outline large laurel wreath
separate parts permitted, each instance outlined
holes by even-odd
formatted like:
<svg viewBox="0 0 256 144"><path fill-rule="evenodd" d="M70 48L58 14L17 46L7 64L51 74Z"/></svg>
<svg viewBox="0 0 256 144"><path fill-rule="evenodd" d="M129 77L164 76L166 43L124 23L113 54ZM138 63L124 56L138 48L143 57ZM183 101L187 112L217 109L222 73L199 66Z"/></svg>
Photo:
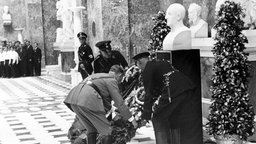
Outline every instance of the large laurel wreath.
<svg viewBox="0 0 256 144"><path fill-rule="evenodd" d="M120 90L124 99L126 104L135 118L138 124L138 128L134 128L132 124L130 122L126 121L119 115L117 110L113 110L112 112L116 115L114 119L113 117L112 124L113 129L112 133L113 139L114 141L111 143L116 144L125 144L130 141L135 136L136 130L137 129L145 125L142 121L141 116L141 115L143 108L142 109L144 96L145 94L144 89L141 82L141 77L139 69L135 66L131 66L126 72L120 86Z"/></svg>

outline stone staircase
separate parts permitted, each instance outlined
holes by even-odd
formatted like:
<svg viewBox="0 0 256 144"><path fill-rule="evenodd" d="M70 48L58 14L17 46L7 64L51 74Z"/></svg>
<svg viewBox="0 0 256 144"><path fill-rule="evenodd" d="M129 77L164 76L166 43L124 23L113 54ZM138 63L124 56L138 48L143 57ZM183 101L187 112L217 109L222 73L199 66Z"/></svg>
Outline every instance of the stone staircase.
<svg viewBox="0 0 256 144"><path fill-rule="evenodd" d="M70 73L66 73L61 71L61 67L58 65L46 65L45 68L42 68L41 73L42 76L50 76L63 81L66 82L71 83L71 75Z"/></svg>

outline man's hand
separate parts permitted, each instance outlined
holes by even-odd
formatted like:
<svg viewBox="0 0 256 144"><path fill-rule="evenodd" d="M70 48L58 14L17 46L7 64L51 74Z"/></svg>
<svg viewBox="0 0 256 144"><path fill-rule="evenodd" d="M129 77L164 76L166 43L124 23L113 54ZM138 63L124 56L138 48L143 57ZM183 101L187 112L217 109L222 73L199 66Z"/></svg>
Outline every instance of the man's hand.
<svg viewBox="0 0 256 144"><path fill-rule="evenodd" d="M132 123L135 129L136 128L138 127L138 124L135 119L132 121Z"/></svg>
<svg viewBox="0 0 256 144"><path fill-rule="evenodd" d="M84 64L80 64L80 68L84 70L85 70L85 68Z"/></svg>
<svg viewBox="0 0 256 144"><path fill-rule="evenodd" d="M144 120L144 118L141 122L141 126L145 126L148 122L148 120Z"/></svg>

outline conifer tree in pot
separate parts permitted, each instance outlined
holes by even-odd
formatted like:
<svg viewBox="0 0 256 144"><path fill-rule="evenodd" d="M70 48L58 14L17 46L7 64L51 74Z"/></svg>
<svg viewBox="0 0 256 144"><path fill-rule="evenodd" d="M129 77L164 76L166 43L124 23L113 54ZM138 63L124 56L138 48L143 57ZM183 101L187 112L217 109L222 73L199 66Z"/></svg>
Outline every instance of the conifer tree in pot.
<svg viewBox="0 0 256 144"><path fill-rule="evenodd" d="M248 54L244 50L246 49L244 43L248 43L246 36L242 34L244 23L242 19L244 15L241 5L231 1L226 1L220 8L220 9L216 15L217 19L214 29L216 29L217 33L215 37L216 42L212 50L215 60L213 68L214 73L212 79L212 84L211 88L212 94L212 103L210 107L210 113L208 117L209 122L207 124L207 131L210 135L214 135L218 144L240 144L254 133L254 113L252 105L249 104L248 83L250 64L248 60Z"/></svg>

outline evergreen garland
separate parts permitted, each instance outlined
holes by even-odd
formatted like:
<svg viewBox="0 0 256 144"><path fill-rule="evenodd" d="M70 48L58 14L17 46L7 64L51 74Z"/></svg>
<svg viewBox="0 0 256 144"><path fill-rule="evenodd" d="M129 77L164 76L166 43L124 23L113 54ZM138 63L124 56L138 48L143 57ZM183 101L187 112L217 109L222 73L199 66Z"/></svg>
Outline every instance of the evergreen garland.
<svg viewBox="0 0 256 144"><path fill-rule="evenodd" d="M159 11L157 15L158 16L153 17L152 19L154 24L153 27L150 37L151 40L150 41L149 51L155 52L157 50L162 50L162 44L165 37L170 31L170 27L168 25L167 27L167 22L165 18L165 12L161 11Z"/></svg>
<svg viewBox="0 0 256 144"><path fill-rule="evenodd" d="M216 42L214 46L212 51L214 55L215 59L213 67L214 72L212 79L213 83L211 87L212 97L213 102L210 107L210 113L208 117L209 122L207 124L207 132L211 135L217 136L234 135L238 135L240 139L245 140L254 133L254 111L252 105L249 104L248 83L250 65L248 59L248 53L244 53L245 47L244 43L248 43L246 36L242 34L244 23L241 18L245 16L240 5L234 2L230 1L226 1L221 7L217 15L217 22L214 27L217 31L215 38Z"/></svg>

